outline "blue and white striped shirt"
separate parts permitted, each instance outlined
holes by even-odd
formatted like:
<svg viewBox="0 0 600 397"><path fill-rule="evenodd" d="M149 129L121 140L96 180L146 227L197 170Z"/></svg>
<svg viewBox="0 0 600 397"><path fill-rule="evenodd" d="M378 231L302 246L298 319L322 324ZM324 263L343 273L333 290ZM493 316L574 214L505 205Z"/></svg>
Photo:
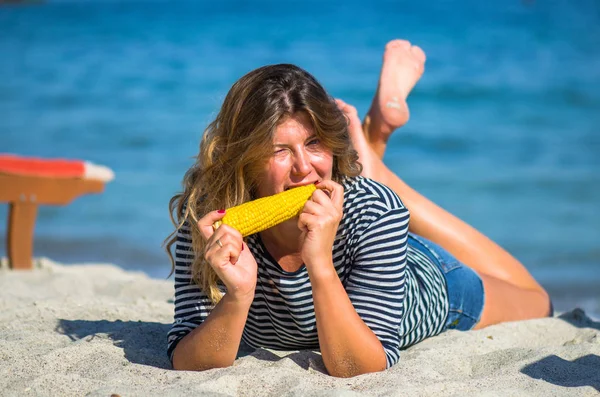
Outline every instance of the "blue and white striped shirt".
<svg viewBox="0 0 600 397"><path fill-rule="evenodd" d="M387 187L370 179L358 177L344 180L344 213L338 229L333 248L333 262L338 275L357 313L375 334L384 347L388 369L398 361L401 349L443 331L448 311L448 301L445 280L437 265L428 256L409 244L408 235L409 212L395 193ZM318 349L319 345L310 280L305 265L295 272L284 271L263 246L259 233L248 237L247 244L258 263L258 275L255 296L250 308L241 340L250 346L284 350ZM171 358L176 345L182 338L203 322L214 306L207 297L191 279L191 264L193 260L190 231L186 226L178 231L176 247L175 286L175 320L168 334L168 353Z"/></svg>

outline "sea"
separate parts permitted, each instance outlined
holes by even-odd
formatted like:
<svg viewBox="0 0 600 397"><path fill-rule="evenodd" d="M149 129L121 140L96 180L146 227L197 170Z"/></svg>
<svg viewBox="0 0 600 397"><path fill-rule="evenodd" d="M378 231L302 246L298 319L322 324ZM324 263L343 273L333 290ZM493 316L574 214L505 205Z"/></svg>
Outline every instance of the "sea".
<svg viewBox="0 0 600 397"><path fill-rule="evenodd" d="M492 238L519 259L548 290L558 311L580 307L597 317L600 312L600 3L596 0L516 0L406 1L396 0L292 1L276 0L166 1L19 1L0 5L0 152L42 157L82 159L110 167L116 175L103 194L82 196L66 207L41 206L35 229L35 257L44 256L63 263L110 263L160 279L167 278L172 268L161 243L173 230L168 211L168 200L181 189L182 176L193 163L204 128L214 118L230 86L253 68L274 63L294 63L311 72L332 95L356 106L362 116L367 112L378 81L384 45L393 38L404 38L421 47L427 54L425 73L409 97L411 120L391 137L385 159L389 167L421 193ZM6 255L5 228L0 228L0 256ZM7 224L7 205L0 202L0 225Z"/></svg>

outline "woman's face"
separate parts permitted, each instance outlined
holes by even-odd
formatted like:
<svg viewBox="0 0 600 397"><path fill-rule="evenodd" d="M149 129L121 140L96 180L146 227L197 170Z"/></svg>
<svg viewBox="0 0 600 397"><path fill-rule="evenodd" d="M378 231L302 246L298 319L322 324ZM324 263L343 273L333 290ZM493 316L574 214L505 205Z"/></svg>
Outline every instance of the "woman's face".
<svg viewBox="0 0 600 397"><path fill-rule="evenodd" d="M286 119L276 128L273 141L273 153L268 161L262 174L259 178L258 196L263 197L282 192L290 188L305 185L332 178L333 160L333 155L331 151L323 146L315 134L314 129L308 116L302 111Z"/></svg>

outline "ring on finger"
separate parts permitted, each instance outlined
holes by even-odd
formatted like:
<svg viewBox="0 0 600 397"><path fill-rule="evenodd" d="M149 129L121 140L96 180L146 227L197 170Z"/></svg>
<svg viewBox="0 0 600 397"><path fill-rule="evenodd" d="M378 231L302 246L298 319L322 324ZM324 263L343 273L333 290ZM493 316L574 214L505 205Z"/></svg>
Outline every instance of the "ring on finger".
<svg viewBox="0 0 600 397"><path fill-rule="evenodd" d="M216 242L217 245L222 248L223 246L222 241L221 243L220 239L217 239Z"/></svg>

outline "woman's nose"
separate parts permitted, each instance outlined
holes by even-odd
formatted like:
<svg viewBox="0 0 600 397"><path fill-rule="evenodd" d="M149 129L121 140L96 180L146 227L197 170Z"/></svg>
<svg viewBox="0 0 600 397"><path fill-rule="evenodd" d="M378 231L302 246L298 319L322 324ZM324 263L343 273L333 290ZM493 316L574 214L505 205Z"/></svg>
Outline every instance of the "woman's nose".
<svg viewBox="0 0 600 397"><path fill-rule="evenodd" d="M297 175L307 175L312 171L312 167L309 160L309 157L306 152L302 151L298 151L294 156L293 172Z"/></svg>

